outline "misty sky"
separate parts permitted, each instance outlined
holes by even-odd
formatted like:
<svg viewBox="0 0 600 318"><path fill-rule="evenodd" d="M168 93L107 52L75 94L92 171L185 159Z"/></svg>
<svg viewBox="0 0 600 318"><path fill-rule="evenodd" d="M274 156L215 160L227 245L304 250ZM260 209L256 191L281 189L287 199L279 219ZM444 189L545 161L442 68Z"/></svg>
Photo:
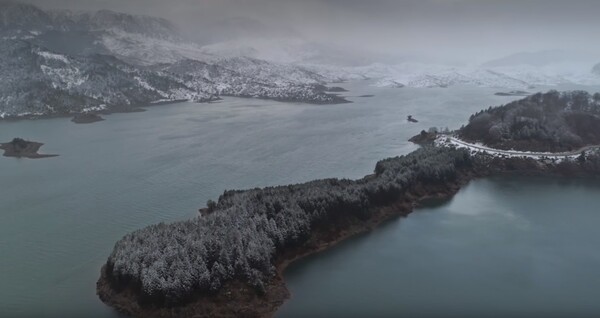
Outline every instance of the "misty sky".
<svg viewBox="0 0 600 318"><path fill-rule="evenodd" d="M596 52L599 48L597 36L600 25L600 1L593 0L427 0L233 0L31 0L29 2L48 8L69 8L75 10L89 10L106 9L165 17L180 25L189 34L218 33L218 29L209 27L225 19L236 17L256 19L275 30L292 30L306 39L352 47L369 47L374 51L398 54L435 56L467 61L471 59L482 60L500 57L514 52L556 49Z"/></svg>

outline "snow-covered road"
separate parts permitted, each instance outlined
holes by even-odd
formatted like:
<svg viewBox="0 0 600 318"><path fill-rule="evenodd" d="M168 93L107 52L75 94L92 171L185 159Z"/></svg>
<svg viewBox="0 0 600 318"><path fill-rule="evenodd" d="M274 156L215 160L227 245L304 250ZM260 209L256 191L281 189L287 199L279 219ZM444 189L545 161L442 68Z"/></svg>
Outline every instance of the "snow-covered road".
<svg viewBox="0 0 600 318"><path fill-rule="evenodd" d="M485 152L494 155L512 157L524 157L536 159L573 159L579 156L584 152L592 150L600 149L600 145L587 146L575 151L555 153L547 152L531 152L512 150L505 150L492 148L478 143L470 143L459 139L453 136L441 135L436 138L435 144L439 146L453 146L457 148L465 148L471 150L472 153Z"/></svg>

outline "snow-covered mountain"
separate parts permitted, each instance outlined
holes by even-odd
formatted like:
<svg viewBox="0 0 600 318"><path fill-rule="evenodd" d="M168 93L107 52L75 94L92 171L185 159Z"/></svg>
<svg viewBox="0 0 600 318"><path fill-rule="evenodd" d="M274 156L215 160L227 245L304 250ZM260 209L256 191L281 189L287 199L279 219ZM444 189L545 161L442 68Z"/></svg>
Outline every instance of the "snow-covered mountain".
<svg viewBox="0 0 600 318"><path fill-rule="evenodd" d="M371 79L376 80L373 85L380 87L408 87L421 88L444 87L459 85L468 85L482 87L491 87L523 89L533 85L517 77L513 77L503 73L491 70L472 67L465 67L461 68L442 65L438 65L415 63L405 63L394 65L377 64L361 67L339 68L326 67L314 65L306 67L325 76L331 81L341 81L363 79Z"/></svg>
<svg viewBox="0 0 600 318"><path fill-rule="evenodd" d="M273 99L284 101L307 102L320 104L339 103L346 102L343 98L325 93L326 87L322 85L324 79L315 73L295 67L275 64L249 58L239 57L223 59L213 64L194 60L184 60L171 64L154 67L162 73L170 74L179 78L188 86L197 88L215 95L249 97Z"/></svg>
<svg viewBox="0 0 600 318"><path fill-rule="evenodd" d="M286 66L278 66L261 61L246 61L242 58L226 59L214 64L192 60L183 60L170 64L162 64L147 68L129 64L109 55L96 54L83 56L71 56L51 51L23 40L0 40L0 64L2 83L0 87L0 118L8 117L76 113L93 110L124 111L137 106L159 101L168 101L185 99L200 102L214 100L220 95L261 98L314 103L332 103L345 102L342 98L326 93L320 77L313 73Z"/></svg>
<svg viewBox="0 0 600 318"><path fill-rule="evenodd" d="M273 63L245 57L232 57L226 58L205 53L199 45L186 41L171 23L163 19L105 11L89 13L75 13L68 11L45 11L31 5L5 1L0 3L0 81L0 117L77 113L88 110L120 111L152 102L185 99L197 101L208 101L226 95L316 103L331 103L346 102L342 98L326 93L325 78L302 67Z"/></svg>
<svg viewBox="0 0 600 318"><path fill-rule="evenodd" d="M313 103L345 103L343 98L326 93L325 83L354 80L373 79L376 86L425 88L461 85L521 90L540 85L577 84L600 84L600 65L590 72L591 63L577 59L577 66L566 54L554 52L518 54L477 66L451 66L420 62L391 63L393 57L343 49L333 45L312 43L290 30L268 32L269 28L256 22L243 20L228 21L226 25L245 25L252 37L232 33L229 38L220 39L214 34L210 44L202 46L186 39L172 23L164 19L106 11L93 12L47 11L28 4L0 0L0 79L4 83L0 88L0 115L7 116L80 112L89 109L117 110L158 100L192 99L198 101L207 101L223 95L264 98ZM370 59L389 63L367 63Z"/></svg>
<svg viewBox="0 0 600 318"><path fill-rule="evenodd" d="M550 65L542 67L522 65L516 66L491 67L475 66L455 66L415 63L405 63L393 65L387 65L378 63L367 66L359 67L345 67L341 68L319 65L306 65L305 67L325 77L330 81L339 81L363 79L376 79L374 86L385 87L412 87L419 88L446 87L458 85L464 85L480 87L489 87L503 89L515 89L522 90L538 86L552 86L564 84L595 85L600 85L600 73L595 74L580 65L572 65L567 63Z"/></svg>
<svg viewBox="0 0 600 318"><path fill-rule="evenodd" d="M204 53L231 57L242 56L250 56L267 60L298 65L322 76L329 82L347 81L366 79L377 79L375 86L398 87L445 87L459 85L523 90L535 86L552 86L564 84L595 85L600 84L600 76L590 73L589 69L593 64L586 55L559 51L547 51L515 54L479 65L457 65L437 64L431 61L421 62L413 58L396 58L397 63L392 56L379 56L353 50L342 50L333 46L311 43L298 38L288 39L249 38L240 40L228 41L202 47ZM370 59L388 62L367 63Z"/></svg>
<svg viewBox="0 0 600 318"><path fill-rule="evenodd" d="M135 106L161 100L172 100L187 99L201 102L216 99L214 95L189 86L175 77L158 72L154 72L133 66L107 55L70 56L56 53L22 40L0 40L0 64L2 83L0 87L0 117L43 115L76 113L94 110L125 111Z"/></svg>
<svg viewBox="0 0 600 318"><path fill-rule="evenodd" d="M414 87L418 88L437 87L447 87L457 85L465 85L481 87L522 90L535 86L552 86L564 84L593 85L600 85L600 69L596 73L590 72L590 68L594 63L595 54L560 51L542 51L527 53L519 53L478 65L457 65L437 64L433 62L406 62L389 64L375 63L366 66L352 67L336 67L314 63L304 65L309 69L322 75L331 81L367 79L376 79L373 85L384 87Z"/></svg>

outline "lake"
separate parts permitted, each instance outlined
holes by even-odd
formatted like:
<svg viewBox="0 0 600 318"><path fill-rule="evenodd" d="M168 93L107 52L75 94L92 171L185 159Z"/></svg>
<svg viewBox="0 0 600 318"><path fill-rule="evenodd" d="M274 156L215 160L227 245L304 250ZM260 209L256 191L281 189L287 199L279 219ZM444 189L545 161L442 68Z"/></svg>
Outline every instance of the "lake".
<svg viewBox="0 0 600 318"><path fill-rule="evenodd" d="M42 153L58 153L60 157L36 160L0 157L0 316L19 317L48 316L118 317L115 312L101 303L95 295L95 281L115 242L127 233L153 223L181 220L193 217L208 199L215 199L226 189L240 189L301 182L328 177L359 178L372 172L378 159L409 153L417 148L406 139L431 126L459 128L473 112L519 98L494 96L495 89L478 88L416 89L373 88L363 83L345 84L353 104L333 105L308 105L249 99L227 98L220 102L207 104L182 103L148 108L148 112L107 115L105 121L87 125L75 125L65 118L0 123L1 142L17 137L45 143ZM553 304L594 310L587 302L593 295L599 262L591 248L597 243L595 233L598 183L586 181L571 182L491 179L473 182L448 203L423 209L407 218L389 223L373 233L353 239L328 252L308 258L291 267L286 274L293 297L279 312L280 317L313 315L317 313L360 315L374 312L408 314L421 311L424 306L436 311L473 305L473 313L489 305L510 310L536 310L545 299L553 299ZM527 302L510 302L519 295L529 296ZM409 114L420 121L416 124L405 121ZM502 300L489 298L508 293ZM352 97L372 93L372 98Z"/></svg>
<svg viewBox="0 0 600 318"><path fill-rule="evenodd" d="M597 248L600 243L600 212L600 181L513 177L476 180L467 185L450 201L420 209L406 218L389 222L377 230L345 242L327 252L309 257L292 265L285 274L293 298L279 310L277 317L555 317L591 317L600 312L600 255Z"/></svg>

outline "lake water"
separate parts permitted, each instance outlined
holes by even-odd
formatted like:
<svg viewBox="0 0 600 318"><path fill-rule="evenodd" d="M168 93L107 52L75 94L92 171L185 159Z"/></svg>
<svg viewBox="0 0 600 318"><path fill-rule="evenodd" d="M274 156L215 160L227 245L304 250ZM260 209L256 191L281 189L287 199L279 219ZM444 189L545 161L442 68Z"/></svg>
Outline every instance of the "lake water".
<svg viewBox="0 0 600 318"><path fill-rule="evenodd" d="M46 143L41 152L61 154L58 158L36 160L0 159L0 317L63 316L112 317L118 316L95 296L95 281L115 242L127 233L153 223L186 219L195 215L208 199L216 199L224 190L302 182L317 178L335 177L358 178L371 173L377 160L416 150L406 139L422 130L434 126L457 128L475 111L518 98L493 96L495 90L476 88L422 89L371 88L363 83L347 84L348 96L375 94L372 98L349 97L356 103L320 106L234 98L211 104L186 103L148 108L147 112L104 116L108 120L90 125L75 125L65 118L0 123L0 141L20 137ZM598 183L490 179L471 183L452 202L422 210L406 219L388 223L379 230L343 244L329 252L298 262L286 274L294 298L283 307L278 316L303 316L321 313L350 316L374 312L410 314L428 308L432 310L503 308L510 310L535 310L549 298L551 305L595 309L588 301L593 298L600 261L595 256L598 197ZM421 122L410 125L405 116L412 115Z"/></svg>
<svg viewBox="0 0 600 318"><path fill-rule="evenodd" d="M406 218L389 222L376 231L345 242L331 250L302 260L288 269L285 276L293 298L281 308L277 317L550 317L592 317L600 313L600 254L597 249L600 244L600 181L579 180L573 181L538 178L494 178L471 182L451 200L441 205L424 208Z"/></svg>

